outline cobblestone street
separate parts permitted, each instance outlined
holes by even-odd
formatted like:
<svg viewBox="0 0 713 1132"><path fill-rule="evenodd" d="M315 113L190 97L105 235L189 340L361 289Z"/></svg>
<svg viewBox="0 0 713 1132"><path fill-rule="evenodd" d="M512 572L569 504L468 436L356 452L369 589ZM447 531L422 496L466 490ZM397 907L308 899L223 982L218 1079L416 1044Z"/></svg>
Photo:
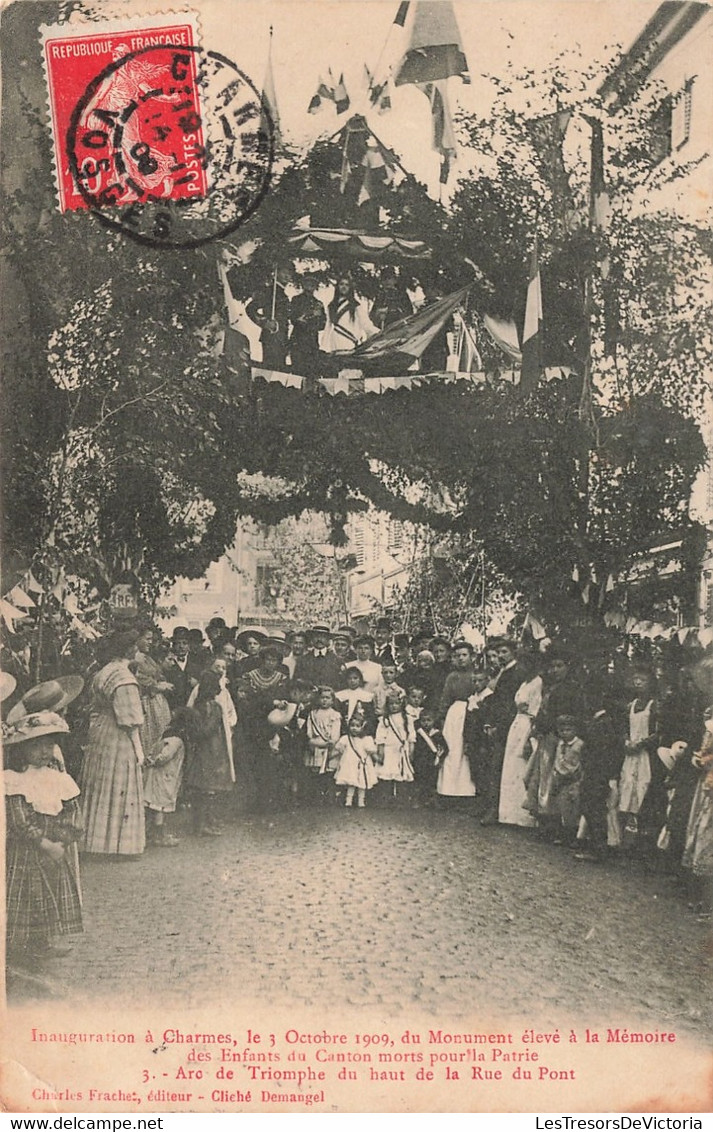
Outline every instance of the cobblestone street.
<svg viewBox="0 0 713 1132"><path fill-rule="evenodd" d="M710 928L691 915L670 879L619 863L598 867L576 861L563 849L540 843L531 832L501 827L482 829L468 813L372 809L348 811L338 808L237 818L219 839L196 839L185 831L179 846L170 850L152 848L135 860L83 859L85 933L69 958L49 962L42 973L56 994L80 1001L112 1000L129 984L133 1001L177 997L188 1006L219 996L227 1002L247 995L273 1008L289 1003L312 1008L377 1009L396 1018L415 1008L426 1016L458 1018L480 1011L533 1013L544 1022L567 1013L604 1020L637 1019L651 1028L672 1026L695 1039L710 1031ZM26 1002L29 988L10 979L11 1002Z"/></svg>

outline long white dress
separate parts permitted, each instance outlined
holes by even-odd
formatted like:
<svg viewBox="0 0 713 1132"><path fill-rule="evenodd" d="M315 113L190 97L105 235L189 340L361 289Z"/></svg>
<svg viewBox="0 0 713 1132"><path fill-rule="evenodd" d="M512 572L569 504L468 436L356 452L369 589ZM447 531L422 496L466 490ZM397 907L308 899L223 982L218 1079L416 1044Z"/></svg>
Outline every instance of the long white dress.
<svg viewBox="0 0 713 1132"><path fill-rule="evenodd" d="M442 734L447 748L447 753L440 767L437 782L437 794L455 797L471 797L476 795L476 787L471 776L470 767L464 750L463 735L467 705L467 700L456 700L448 709L442 730Z"/></svg>
<svg viewBox="0 0 713 1132"><path fill-rule="evenodd" d="M371 322L365 304L359 300L352 312L348 300L341 300L335 316L327 307L327 325L320 335L320 347L324 352L333 353L351 352L359 345L378 332L378 328Z"/></svg>
<svg viewBox="0 0 713 1132"><path fill-rule="evenodd" d="M522 684L516 692L515 701L518 711L508 731L501 777L498 819L500 823L529 827L536 825L535 817L525 807L527 793L524 778L531 751L530 741L534 720L541 707L543 686L541 677L537 676Z"/></svg>
<svg viewBox="0 0 713 1132"><path fill-rule="evenodd" d="M651 764L648 750L642 748L626 754L623 761L619 785L619 809L621 813L639 814L651 782ZM654 700L649 700L641 711L636 711L636 699L629 705L629 740L632 745L638 744L649 738L651 733L650 723Z"/></svg>

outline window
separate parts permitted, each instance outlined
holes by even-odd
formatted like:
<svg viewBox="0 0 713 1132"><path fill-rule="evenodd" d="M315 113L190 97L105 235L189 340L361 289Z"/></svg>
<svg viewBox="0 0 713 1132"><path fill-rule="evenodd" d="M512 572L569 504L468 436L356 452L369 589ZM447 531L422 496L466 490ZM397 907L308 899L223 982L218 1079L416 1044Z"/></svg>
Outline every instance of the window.
<svg viewBox="0 0 713 1132"><path fill-rule="evenodd" d="M672 127L673 105L674 101L672 96L666 96L651 117L649 127L649 149L651 160L654 165L658 164L672 153Z"/></svg>
<svg viewBox="0 0 713 1132"><path fill-rule="evenodd" d="M259 564L256 567L256 606L275 607L279 591L279 580L277 570L274 566Z"/></svg>
<svg viewBox="0 0 713 1132"><path fill-rule="evenodd" d="M694 78L690 78L685 84L673 101L671 127L671 151L675 152L681 149L690 139L692 108L692 94Z"/></svg>

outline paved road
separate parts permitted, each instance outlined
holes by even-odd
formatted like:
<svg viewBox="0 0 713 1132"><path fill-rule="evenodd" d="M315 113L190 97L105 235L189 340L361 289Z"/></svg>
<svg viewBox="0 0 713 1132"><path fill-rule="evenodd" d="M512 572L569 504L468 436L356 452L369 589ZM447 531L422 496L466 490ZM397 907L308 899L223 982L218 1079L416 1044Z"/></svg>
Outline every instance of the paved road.
<svg viewBox="0 0 713 1132"><path fill-rule="evenodd" d="M86 930L70 959L52 961L44 972L56 988L76 1001L110 999L126 979L136 1000L179 995L187 1004L205 1002L219 985L226 1000L248 994L269 1006L290 1002L315 1007L376 1007L397 1018L412 1009L433 1017L467 1017L475 1004L496 1016L512 1008L555 1019L564 1007L584 1017L639 1018L649 1026L672 1026L699 1039L713 1030L708 995L713 963L710 929L691 915L669 879L619 865L601 866L576 862L562 849L540 843L532 832L500 827L484 829L464 812L329 809L236 818L219 839L184 836L176 849L149 849L140 860L83 859ZM12 1000L24 1001L29 988L11 983Z"/></svg>

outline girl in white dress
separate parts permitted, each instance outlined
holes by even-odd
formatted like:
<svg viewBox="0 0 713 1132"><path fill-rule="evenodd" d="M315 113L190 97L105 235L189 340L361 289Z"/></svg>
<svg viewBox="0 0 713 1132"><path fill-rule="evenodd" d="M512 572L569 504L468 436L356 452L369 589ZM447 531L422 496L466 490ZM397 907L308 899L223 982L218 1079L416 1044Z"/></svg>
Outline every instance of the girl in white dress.
<svg viewBox="0 0 713 1132"><path fill-rule="evenodd" d="M370 320L366 306L356 295L351 279L347 276L341 276L337 283L334 296L327 309L327 324L320 337L321 350L330 353L349 353L366 340L378 333L378 329Z"/></svg>
<svg viewBox="0 0 713 1132"><path fill-rule="evenodd" d="M378 723L376 734L377 754L378 759L377 774L380 781L392 783L391 796L396 797L397 783L411 783L414 779L413 767L411 759L414 742L403 707L402 697L392 695L387 698L385 713Z"/></svg>
<svg viewBox="0 0 713 1132"><path fill-rule="evenodd" d="M361 711L357 711L349 720L348 733L340 738L334 747L334 754L338 759L337 769L335 775L335 785L347 787L345 806L351 808L356 793L358 808L364 808L367 790L371 789L378 781L375 762L378 753L374 739L364 732L365 720Z"/></svg>

